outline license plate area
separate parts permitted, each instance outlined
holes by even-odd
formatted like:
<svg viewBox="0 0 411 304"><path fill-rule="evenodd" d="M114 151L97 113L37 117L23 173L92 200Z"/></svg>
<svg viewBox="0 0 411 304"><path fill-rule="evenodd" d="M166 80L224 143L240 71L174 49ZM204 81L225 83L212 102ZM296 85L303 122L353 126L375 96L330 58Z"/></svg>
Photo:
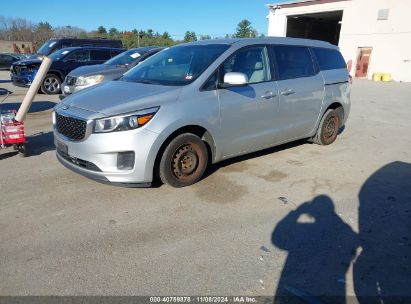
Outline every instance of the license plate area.
<svg viewBox="0 0 411 304"><path fill-rule="evenodd" d="M63 154L68 155L68 146L62 142L57 140L56 143L56 145L57 151Z"/></svg>

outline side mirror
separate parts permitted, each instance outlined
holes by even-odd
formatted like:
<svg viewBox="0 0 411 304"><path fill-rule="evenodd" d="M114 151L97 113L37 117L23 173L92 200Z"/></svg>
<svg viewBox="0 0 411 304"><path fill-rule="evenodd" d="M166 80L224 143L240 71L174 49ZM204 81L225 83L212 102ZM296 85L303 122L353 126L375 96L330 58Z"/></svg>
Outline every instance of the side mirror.
<svg viewBox="0 0 411 304"><path fill-rule="evenodd" d="M234 72L229 72L224 75L224 83L220 84L220 88L236 87L244 86L248 84L248 78L244 73Z"/></svg>

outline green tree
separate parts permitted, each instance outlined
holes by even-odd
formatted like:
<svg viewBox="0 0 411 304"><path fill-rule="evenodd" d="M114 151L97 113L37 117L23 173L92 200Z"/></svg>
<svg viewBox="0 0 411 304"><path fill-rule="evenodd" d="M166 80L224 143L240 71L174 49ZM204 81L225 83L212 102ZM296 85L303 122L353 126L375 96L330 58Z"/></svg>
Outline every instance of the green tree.
<svg viewBox="0 0 411 304"><path fill-rule="evenodd" d="M113 28L110 28L108 33L110 37L115 38L119 36L119 32L115 27L111 27Z"/></svg>
<svg viewBox="0 0 411 304"><path fill-rule="evenodd" d="M168 32L164 32L162 35L162 39L167 39L165 40L171 39L171 37L169 33Z"/></svg>
<svg viewBox="0 0 411 304"><path fill-rule="evenodd" d="M184 42L186 42L197 41L197 37L195 33L195 32L186 31L184 38Z"/></svg>
<svg viewBox="0 0 411 304"><path fill-rule="evenodd" d="M201 37L200 35L200 40L207 40L211 39L211 36L209 35L202 35Z"/></svg>
<svg viewBox="0 0 411 304"><path fill-rule="evenodd" d="M237 38L255 38L257 35L257 33L255 29L251 26L251 22L248 20L245 19L239 22L236 30L236 34L234 36Z"/></svg>
<svg viewBox="0 0 411 304"><path fill-rule="evenodd" d="M106 34L107 34L107 31L105 27L103 26L99 26L97 30L97 33L101 35Z"/></svg>

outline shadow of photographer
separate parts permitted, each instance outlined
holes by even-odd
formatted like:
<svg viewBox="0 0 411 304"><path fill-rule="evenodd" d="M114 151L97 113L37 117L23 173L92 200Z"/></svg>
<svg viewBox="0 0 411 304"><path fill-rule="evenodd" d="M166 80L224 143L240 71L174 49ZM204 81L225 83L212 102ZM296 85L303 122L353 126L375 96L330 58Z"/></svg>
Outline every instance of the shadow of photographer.
<svg viewBox="0 0 411 304"><path fill-rule="evenodd" d="M323 195L317 196L310 202L305 202L279 222L272 233L272 243L277 247L288 252L288 256L283 268L274 299L274 303L341 303L352 302L353 298L347 301L346 290L346 274L355 256L357 248L359 253L353 265L353 280L355 294L359 303L411 303L411 164L402 162L393 162L379 169L366 180L359 193L359 234L355 233L335 212L333 202L330 197Z"/></svg>

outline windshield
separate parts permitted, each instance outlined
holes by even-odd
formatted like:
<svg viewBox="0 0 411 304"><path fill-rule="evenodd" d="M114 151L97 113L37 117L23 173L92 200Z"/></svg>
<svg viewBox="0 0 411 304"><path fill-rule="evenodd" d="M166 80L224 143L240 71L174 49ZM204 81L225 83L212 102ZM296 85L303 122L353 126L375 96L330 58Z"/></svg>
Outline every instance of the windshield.
<svg viewBox="0 0 411 304"><path fill-rule="evenodd" d="M161 52L147 59L123 75L122 80L132 82L142 82L142 83L179 86L188 84L192 82L201 75L208 66L226 50L229 48L229 45L219 44L211 44L207 45L184 45L172 47Z"/></svg>
<svg viewBox="0 0 411 304"><path fill-rule="evenodd" d="M131 50L121 53L114 57L106 61L104 64L111 65L127 65L133 62L142 56L145 52L143 52L135 50Z"/></svg>
<svg viewBox="0 0 411 304"><path fill-rule="evenodd" d="M50 55L48 57L54 61L56 61L60 59L69 53L70 53L70 50L64 49L59 50L54 52Z"/></svg>
<svg viewBox="0 0 411 304"><path fill-rule="evenodd" d="M52 48L57 42L56 40L48 40L38 49L37 53L39 54L46 55L50 54L50 52Z"/></svg>

